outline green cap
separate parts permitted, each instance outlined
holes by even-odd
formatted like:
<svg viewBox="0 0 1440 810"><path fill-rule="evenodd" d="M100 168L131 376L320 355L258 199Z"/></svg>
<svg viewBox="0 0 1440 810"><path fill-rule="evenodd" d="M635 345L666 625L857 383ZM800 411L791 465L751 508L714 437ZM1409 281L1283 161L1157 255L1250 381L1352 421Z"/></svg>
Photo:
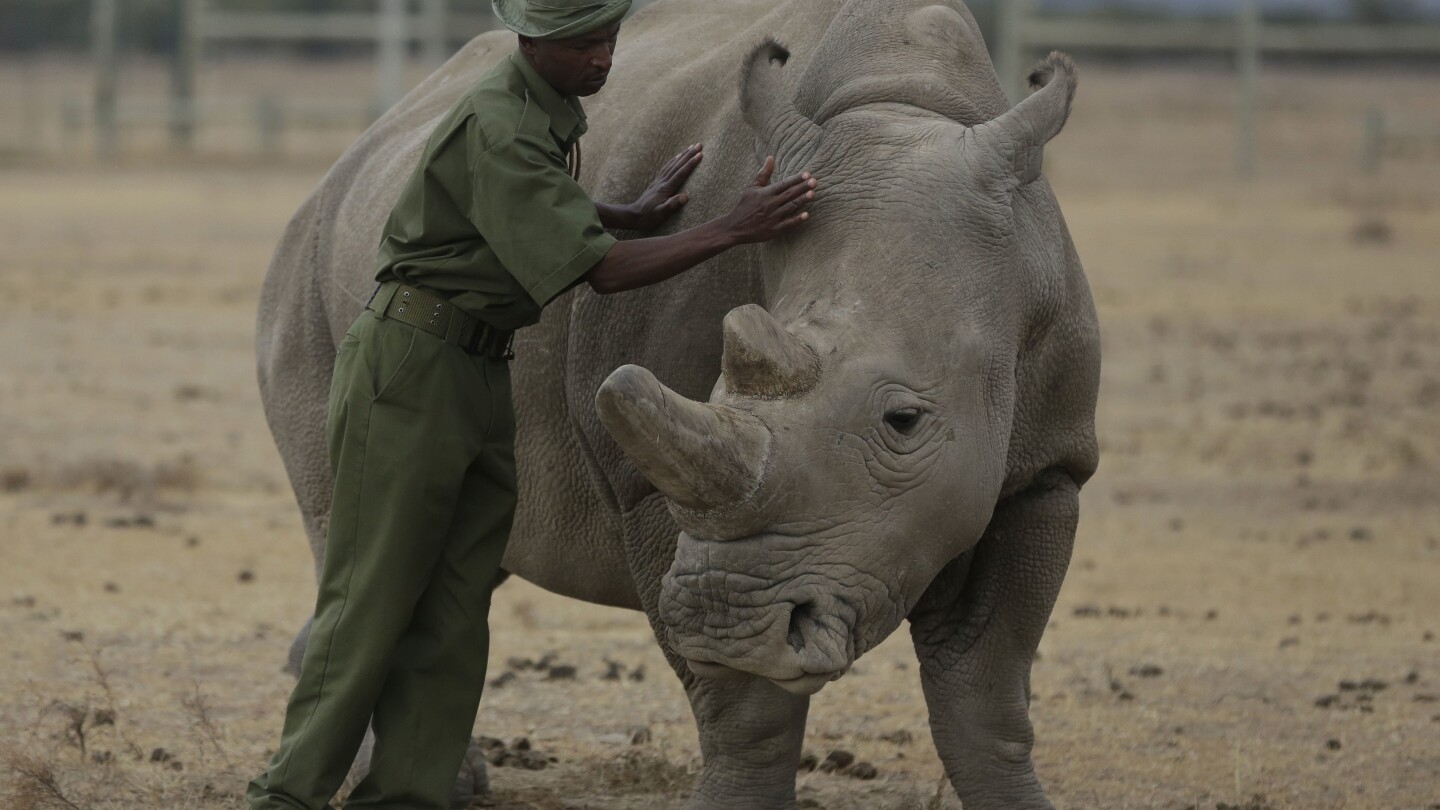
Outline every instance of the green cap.
<svg viewBox="0 0 1440 810"><path fill-rule="evenodd" d="M492 0L494 12L505 27L514 32L531 38L549 40L571 38L585 34L619 21L629 9L632 0Z"/></svg>

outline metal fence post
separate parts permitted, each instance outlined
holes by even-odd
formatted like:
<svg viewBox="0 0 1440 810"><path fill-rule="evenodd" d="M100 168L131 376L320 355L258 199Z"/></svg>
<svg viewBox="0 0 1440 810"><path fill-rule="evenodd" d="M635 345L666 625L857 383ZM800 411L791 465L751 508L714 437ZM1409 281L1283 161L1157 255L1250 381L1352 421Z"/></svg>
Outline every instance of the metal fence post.
<svg viewBox="0 0 1440 810"><path fill-rule="evenodd" d="M445 62L450 55L447 26L448 22L448 0L424 0L423 11L423 60L426 66L431 69L437 68Z"/></svg>
<svg viewBox="0 0 1440 810"><path fill-rule="evenodd" d="M113 157L117 150L117 120L116 105L118 62L117 37L117 0L93 0L91 23L91 44L95 70L94 105L94 115L97 154L104 160Z"/></svg>
<svg viewBox="0 0 1440 810"><path fill-rule="evenodd" d="M199 53L199 20L201 0L175 0L177 7L177 32L171 67L170 135L172 147L186 151L193 150L195 129L197 121L195 106L195 90Z"/></svg>
<svg viewBox="0 0 1440 810"><path fill-rule="evenodd" d="M283 126L283 113L278 99L273 96L267 95L257 98L255 112L259 147L263 153L272 155L280 152L281 131Z"/></svg>
<svg viewBox="0 0 1440 810"><path fill-rule="evenodd" d="M1255 175L1256 166L1257 91L1260 62L1261 28L1262 22L1258 0L1240 0L1237 11L1238 40L1237 45L1237 66L1239 74L1239 92L1237 117L1236 167L1240 177L1249 179Z"/></svg>
<svg viewBox="0 0 1440 810"><path fill-rule="evenodd" d="M998 22L997 72L1002 86L1012 104L1018 103L1024 96L1025 88L1023 74L1027 66L1025 62L1028 51L1025 42L1025 26L1034 9L1034 0L997 0Z"/></svg>
<svg viewBox="0 0 1440 810"><path fill-rule="evenodd" d="M1379 171L1383 153L1385 134L1385 115L1381 109L1373 107L1368 109L1364 117L1360 161L1360 169L1369 175Z"/></svg>
<svg viewBox="0 0 1440 810"><path fill-rule="evenodd" d="M382 0L377 23L377 36L379 49L377 63L377 96L383 108L388 109L403 96L407 43L406 19L407 13L405 0Z"/></svg>

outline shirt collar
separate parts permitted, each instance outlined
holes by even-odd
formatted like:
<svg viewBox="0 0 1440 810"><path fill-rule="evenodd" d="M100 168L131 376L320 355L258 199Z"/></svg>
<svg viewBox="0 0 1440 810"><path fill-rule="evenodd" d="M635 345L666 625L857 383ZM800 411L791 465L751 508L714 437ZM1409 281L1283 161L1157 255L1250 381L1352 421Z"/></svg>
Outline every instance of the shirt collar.
<svg viewBox="0 0 1440 810"><path fill-rule="evenodd" d="M530 96L550 118L550 131L562 143L571 143L585 133L587 127L585 114L578 97L562 95L535 71L523 54L516 50L509 57L522 78Z"/></svg>

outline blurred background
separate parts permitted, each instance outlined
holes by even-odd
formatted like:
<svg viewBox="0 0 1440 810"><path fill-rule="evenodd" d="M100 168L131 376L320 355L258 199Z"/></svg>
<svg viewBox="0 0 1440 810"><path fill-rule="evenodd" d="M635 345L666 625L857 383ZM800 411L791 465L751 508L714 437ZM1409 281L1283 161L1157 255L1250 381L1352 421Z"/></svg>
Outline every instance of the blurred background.
<svg viewBox="0 0 1440 810"><path fill-rule="evenodd" d="M1007 90L1018 100L1027 68L1051 48L1072 52L1081 68L1080 92L1068 128L1047 148L1046 168L1087 271L1102 324L1101 470L1084 491L1075 558L1033 671L1037 769L1059 808L1440 808L1440 311L1440 0L1012 0L971 4ZM291 679L279 670L291 637L314 604L312 562L254 384L253 336L259 285L285 223L351 141L426 74L494 21L484 0L0 0L0 389L0 807L239 808L242 788L273 749ZM653 808L681 803L699 756L688 708L641 616L586 606L511 581L495 597L491 677L476 733L490 735L496 807ZM800 773L804 808L956 808L939 769L906 633L899 632L813 701L807 746L822 760L839 750L875 767Z"/></svg>

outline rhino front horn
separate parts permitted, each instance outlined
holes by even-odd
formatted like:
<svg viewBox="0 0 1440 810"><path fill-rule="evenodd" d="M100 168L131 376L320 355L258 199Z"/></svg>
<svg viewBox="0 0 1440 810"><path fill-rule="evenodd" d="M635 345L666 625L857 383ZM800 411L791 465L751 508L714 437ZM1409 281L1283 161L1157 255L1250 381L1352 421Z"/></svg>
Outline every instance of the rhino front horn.
<svg viewBox="0 0 1440 810"><path fill-rule="evenodd" d="M647 369L628 364L614 371L599 388L596 398L598 417L625 453L658 490L681 506L695 510L715 509L749 499L758 491L771 443L771 433L757 417L726 406L692 401L663 386Z"/></svg>
<svg viewBox="0 0 1440 810"><path fill-rule="evenodd" d="M727 390L733 394L765 398L781 398L799 395L811 389L819 378L819 359L814 350L800 338L792 334L762 307L750 304L732 310L724 319L722 369Z"/></svg>

